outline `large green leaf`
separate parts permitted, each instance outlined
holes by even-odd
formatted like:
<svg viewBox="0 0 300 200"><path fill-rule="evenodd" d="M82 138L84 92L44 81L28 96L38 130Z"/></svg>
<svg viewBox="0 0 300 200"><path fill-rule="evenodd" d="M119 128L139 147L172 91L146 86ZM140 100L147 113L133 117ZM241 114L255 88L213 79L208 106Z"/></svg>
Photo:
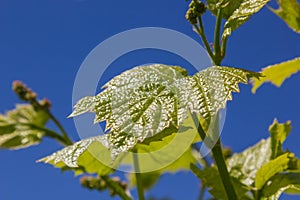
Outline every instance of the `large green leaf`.
<svg viewBox="0 0 300 200"><path fill-rule="evenodd" d="M262 74L265 76L259 79L254 79L252 80L253 84L252 92L255 93L256 91L263 83L270 82L274 84L278 87L280 87L283 82L292 75L300 70L300 58L295 58L295 59L277 64L273 65L267 67L262 69Z"/></svg>
<svg viewBox="0 0 300 200"><path fill-rule="evenodd" d="M262 7L266 5L266 3L270 0L243 0L241 4L240 4L238 8L236 8L227 20L224 26L224 31L222 37L223 39L229 36L235 30L248 20L251 16L259 11ZM236 0L231 0L234 1Z"/></svg>
<svg viewBox="0 0 300 200"><path fill-rule="evenodd" d="M277 1L280 7L278 8L280 9L275 9L269 8L282 19L283 19L290 28L299 33L300 33L300 6L298 1L296 0L279 0Z"/></svg>
<svg viewBox="0 0 300 200"><path fill-rule="evenodd" d="M290 153L286 153L272 160L265 164L257 171L255 179L255 186L258 190L262 188L268 180L276 174L284 171L288 169L289 167L290 162L291 162L295 159L294 154Z"/></svg>
<svg viewBox="0 0 300 200"><path fill-rule="evenodd" d="M208 191L217 199L227 200L227 197L226 192L223 185L217 168L215 167L206 168L202 170L198 169L195 165L191 165L192 170L196 175L198 177L202 180L202 184L211 189ZM249 190L247 186L243 185L239 180L233 177L232 178L232 182L239 200L250 200L250 197L246 194Z"/></svg>
<svg viewBox="0 0 300 200"><path fill-rule="evenodd" d="M159 140L146 144L139 144L135 147L141 155L139 158L140 166L140 171L150 171L155 168L157 173L175 172L178 170L184 170L189 169L190 162L191 163L197 162L196 161L191 152L190 144L198 140L195 132L193 128L188 127L190 123L191 119L186 119L183 123L182 132L177 133L178 130L169 130L172 132ZM110 152L105 145L107 135L89 138L82 140L55 153L38 161L51 164L64 170L73 170L76 174L80 174L84 172L91 173L96 173L100 175L106 175L112 172L120 166L120 164L133 166L133 159L131 154L125 154L112 162L111 163Z"/></svg>
<svg viewBox="0 0 300 200"><path fill-rule="evenodd" d="M278 174L272 177L267 183L264 187L261 193L262 200L275 200L279 199L279 198L283 192L287 192L291 194L300 194L300 173L281 173L283 174Z"/></svg>
<svg viewBox="0 0 300 200"><path fill-rule="evenodd" d="M70 116L72 117L90 111L96 113L95 122L99 122L106 121L107 140L105 145L111 150L113 159L117 157L121 152L126 152L135 147L136 143L141 143L145 140L151 138L155 140L158 134L171 127L178 129L183 120L188 117L189 110L198 114L206 120L209 125L212 116L214 116L220 108L224 108L227 100L231 100L231 91L238 92L238 82L247 83L249 77L254 76L258 77L260 74L241 69L215 66L201 71L193 76L187 76L187 72L179 67L156 64L154 65L137 67L127 71L114 78L103 87L106 89L94 97L86 97L80 100L75 106L74 112Z"/></svg>
<svg viewBox="0 0 300 200"><path fill-rule="evenodd" d="M29 146L34 145L40 142L42 138L45 134L44 127L47 122L49 118L48 114L42 110L36 110L30 105L17 105L15 110L10 111L5 115L0 115L0 148L15 149L25 148Z"/></svg>
<svg viewBox="0 0 300 200"><path fill-rule="evenodd" d="M291 130L291 122L289 121L286 122L281 124L275 119L273 123L269 128L269 130L271 137L271 142L272 154L271 159L273 159L284 153L282 147L283 142L284 142Z"/></svg>

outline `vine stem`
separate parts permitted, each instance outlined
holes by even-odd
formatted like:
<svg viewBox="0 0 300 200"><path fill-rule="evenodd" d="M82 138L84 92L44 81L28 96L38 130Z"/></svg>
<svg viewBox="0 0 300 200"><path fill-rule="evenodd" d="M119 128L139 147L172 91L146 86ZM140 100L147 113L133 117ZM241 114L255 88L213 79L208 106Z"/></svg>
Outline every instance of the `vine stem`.
<svg viewBox="0 0 300 200"><path fill-rule="evenodd" d="M238 200L237 196L232 183L231 178L228 171L222 151L221 142L219 138L217 142L212 148L212 151L213 157L217 166L223 185L227 195L227 198L231 200ZM205 141L206 134L202 127L200 122L198 119L197 115L194 113L192 113L193 122L197 128L198 133L203 141ZM219 121L217 119L216 122L218 126Z"/></svg>
<svg viewBox="0 0 300 200"><path fill-rule="evenodd" d="M33 107L40 108L40 109L45 111L49 117L54 123L58 128L62 134L62 136L65 140L65 142L66 146L74 144L73 143L72 141L69 137L67 133L61 124L57 119L51 112L48 107L47 109L46 107L46 109L35 99L34 99L30 101L30 103Z"/></svg>
<svg viewBox="0 0 300 200"><path fill-rule="evenodd" d="M69 141L65 139L66 138L62 136L56 132L44 127L41 127L34 124L28 123L19 123L22 125L27 126L34 129L42 131L45 133L45 137L46 136L53 139L57 141L64 146L66 146L70 145L70 142Z"/></svg>
<svg viewBox="0 0 300 200"><path fill-rule="evenodd" d="M194 27L197 33L198 33L202 40L203 44L204 44L207 51L209 55L213 61L214 62L215 57L212 51L211 50L211 49L206 36L205 33L203 24L202 19L201 17L198 17L198 20L199 28L198 25L194 25Z"/></svg>
<svg viewBox="0 0 300 200"><path fill-rule="evenodd" d="M215 52L214 57L215 58L214 61L215 64L218 65L220 64L222 59L222 55L220 45L220 36L222 21L222 9L219 9L217 15L215 27L214 38L214 48Z"/></svg>
<svg viewBox="0 0 300 200"><path fill-rule="evenodd" d="M134 166L136 182L138 194L138 199L141 200L145 200L144 193L144 191L142 181L141 173L139 172L140 170L139 165L138 154L137 156L138 151L136 150L134 150L133 157Z"/></svg>
<svg viewBox="0 0 300 200"><path fill-rule="evenodd" d="M67 133L61 124L52 113L48 110L46 111L49 116L51 119L55 124L61 132L62 133L62 137L64 137L67 145L72 145L73 143L69 137Z"/></svg>

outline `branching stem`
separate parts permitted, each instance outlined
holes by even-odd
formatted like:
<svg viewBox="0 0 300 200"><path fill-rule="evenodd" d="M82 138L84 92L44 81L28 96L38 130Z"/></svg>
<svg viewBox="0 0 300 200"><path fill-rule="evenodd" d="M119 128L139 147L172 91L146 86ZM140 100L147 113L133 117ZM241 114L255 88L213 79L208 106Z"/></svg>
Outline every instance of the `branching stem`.
<svg viewBox="0 0 300 200"><path fill-rule="evenodd" d="M218 65L221 63L222 58L220 44L220 36L222 21L222 9L219 9L217 15L215 27L214 40L214 48L215 52L214 62L217 66Z"/></svg>
<svg viewBox="0 0 300 200"><path fill-rule="evenodd" d="M45 133L45 137L46 136L53 139L57 141L64 146L66 146L70 145L69 141L67 140L65 140L67 139L56 132L47 128L38 126L34 124L30 123L19 123L19 124L30 127L31 128L42 131Z"/></svg>
<svg viewBox="0 0 300 200"><path fill-rule="evenodd" d="M215 57L212 51L208 41L206 37L203 24L202 19L201 17L198 17L198 20L199 28L198 25L194 25L194 28L201 38L209 55L214 62L214 57Z"/></svg>

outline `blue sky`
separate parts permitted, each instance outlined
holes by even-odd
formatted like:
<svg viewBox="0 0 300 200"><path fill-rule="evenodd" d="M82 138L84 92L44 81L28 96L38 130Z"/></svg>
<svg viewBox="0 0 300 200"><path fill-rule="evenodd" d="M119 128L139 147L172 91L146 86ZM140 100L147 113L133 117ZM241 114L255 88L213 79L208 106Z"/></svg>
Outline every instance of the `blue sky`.
<svg viewBox="0 0 300 200"><path fill-rule="evenodd" d="M72 91L76 73L84 59L93 48L110 36L129 29L141 27L162 27L177 30L200 42L200 40L186 21L184 16L188 5L184 0L173 1L169 0L138 1L60 0L0 0L0 7L0 111L3 112L13 108L16 102L20 102L11 90L11 82L16 79L23 81L37 92L40 97L47 97L52 101L54 114L59 118L74 140L79 140L72 120L65 117L72 111ZM300 74L296 74L284 83L280 89L268 84L258 90L257 94L252 95L250 86L241 85L241 94L234 94L234 100L228 104L227 116L222 135L223 142L227 146L231 146L234 151L241 151L245 148L268 136L268 127L276 117L281 123L291 119L293 129L285 145L293 152L300 156L299 142L300 138L300 95L299 91L300 79ZM62 147L52 141L45 139L40 145L17 151L0 150L0 200L16 200L23 199L37 200L84 199L110 199L107 193L92 192L81 188L71 172L63 173L49 165L38 164L34 161ZM227 56L222 64L257 71L264 66L284 61L299 56L300 50L299 40L300 36L292 31L276 16L265 7L261 12L256 15L233 34L228 43ZM160 197L168 196L174 199L196 199L198 194L197 187L197 179L191 174L182 172L177 175L164 175L159 184L148 193ZM128 68L145 63L160 63L180 65L188 68L186 61L171 54L154 50L132 52L121 57L112 64L101 81L100 86L118 72L117 66L124 66ZM212 32L214 24L214 18L209 13L204 17L208 38L212 42ZM275 1L271 1L269 5L276 7ZM292 199L292 197L284 197L281 199Z"/></svg>

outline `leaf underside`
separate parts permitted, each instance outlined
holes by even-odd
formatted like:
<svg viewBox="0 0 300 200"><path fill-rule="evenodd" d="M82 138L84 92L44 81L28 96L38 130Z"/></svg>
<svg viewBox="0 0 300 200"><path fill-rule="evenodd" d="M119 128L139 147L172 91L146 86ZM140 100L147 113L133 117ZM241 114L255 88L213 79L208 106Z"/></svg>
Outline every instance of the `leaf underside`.
<svg viewBox="0 0 300 200"><path fill-rule="evenodd" d="M125 72L120 75L115 77L103 86L104 90L97 95L83 98L75 105L74 110L70 117L73 117L86 112L96 112L95 123L106 121L106 133L99 141L110 150L112 160L116 159L119 154L129 151L139 143L149 144L175 132L179 131L184 120L188 118L190 111L200 115L206 122L209 126L212 117L217 113L220 108L224 108L227 101L232 99L231 92L239 92L238 83L247 83L250 77L259 77L261 74L237 68L214 66L199 72L192 76L188 76L185 69L175 66L169 66L158 64L147 66L139 66Z"/></svg>

